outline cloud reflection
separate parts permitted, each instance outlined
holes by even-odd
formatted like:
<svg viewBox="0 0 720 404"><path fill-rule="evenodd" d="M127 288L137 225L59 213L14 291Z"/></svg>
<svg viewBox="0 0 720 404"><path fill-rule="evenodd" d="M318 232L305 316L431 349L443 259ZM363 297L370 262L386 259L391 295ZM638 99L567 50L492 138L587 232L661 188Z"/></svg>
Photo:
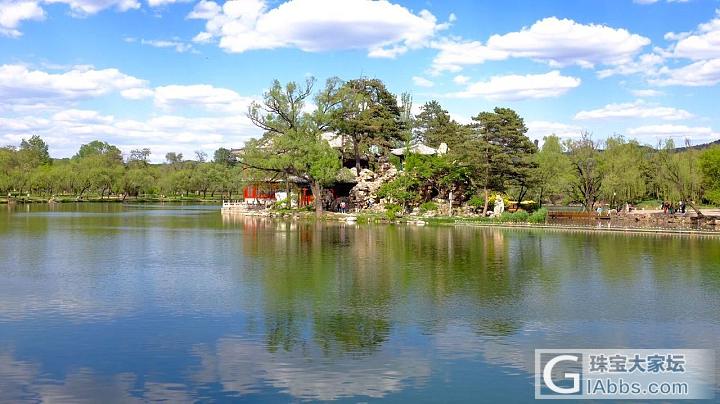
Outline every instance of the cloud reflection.
<svg viewBox="0 0 720 404"><path fill-rule="evenodd" d="M331 400L346 397L365 396L379 399L391 393L401 391L409 385L423 385L431 373L430 360L417 350L402 349L398 352L385 352L357 357L344 357L339 360L325 357L315 347L307 346L292 351L275 354L267 351L262 343L237 338L221 338L214 347L203 344L196 347L195 354L201 359L201 367L192 377L199 383L211 383L220 382L225 390L245 394L256 392L262 385L269 385L298 399Z"/></svg>

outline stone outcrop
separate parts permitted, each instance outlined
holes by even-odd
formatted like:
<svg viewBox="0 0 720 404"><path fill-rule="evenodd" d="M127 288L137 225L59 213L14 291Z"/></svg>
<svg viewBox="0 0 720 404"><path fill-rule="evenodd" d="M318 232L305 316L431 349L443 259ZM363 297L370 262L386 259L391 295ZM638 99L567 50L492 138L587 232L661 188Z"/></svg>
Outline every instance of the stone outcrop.
<svg viewBox="0 0 720 404"><path fill-rule="evenodd" d="M351 206L361 209L365 209L373 211L384 211L384 201L377 196L377 192L382 184L393 180L398 174L398 170L392 165L388 163L382 163L377 173L367 169L362 169L359 174L354 167L350 170L357 178L357 184L351 189L349 198Z"/></svg>

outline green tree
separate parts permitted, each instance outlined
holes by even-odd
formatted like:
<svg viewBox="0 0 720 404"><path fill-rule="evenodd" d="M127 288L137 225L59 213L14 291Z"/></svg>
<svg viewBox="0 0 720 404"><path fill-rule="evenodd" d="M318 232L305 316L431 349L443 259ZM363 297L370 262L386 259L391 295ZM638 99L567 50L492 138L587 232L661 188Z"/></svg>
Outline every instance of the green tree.
<svg viewBox="0 0 720 404"><path fill-rule="evenodd" d="M33 135L29 140L22 139L18 153L18 158L21 165L27 168L33 168L42 165L46 165L52 163L49 155L48 146L38 135Z"/></svg>
<svg viewBox="0 0 720 404"><path fill-rule="evenodd" d="M635 141L627 141L621 136L611 137L606 140L606 146L600 157L600 167L602 171L603 181L601 196L615 205L628 202L634 202L642 199L647 193L648 154L648 150Z"/></svg>
<svg viewBox="0 0 720 404"><path fill-rule="evenodd" d="M107 162L122 162L122 153L120 149L115 146L99 140L95 140L89 143L81 145L80 149L73 158L80 159L95 156L103 156Z"/></svg>
<svg viewBox="0 0 720 404"><path fill-rule="evenodd" d="M413 132L415 140L436 148L442 143L446 143L451 149L455 148L462 139L459 135L460 125L451 118L447 110L444 110L437 100L432 100L421 106L421 112L415 116L415 128Z"/></svg>
<svg viewBox="0 0 720 404"><path fill-rule="evenodd" d="M474 122L472 126L473 132L464 146L466 155L465 161L473 165L475 174L482 186L486 201L483 214L487 212L488 200L488 189L493 188L499 191L503 191L509 186L514 186L517 190L517 198L518 202L522 201L529 188L532 184L533 174L536 164L532 155L537 151L535 146L526 135L527 129L522 118L513 109L497 107L493 112L482 112L472 118Z"/></svg>
<svg viewBox="0 0 720 404"><path fill-rule="evenodd" d="M602 171L600 167L600 158L597 143L593 141L589 133L584 132L579 139L573 140L566 140L565 145L572 167L573 178L570 184L569 193L572 199L579 202L583 205L585 211L592 211L600 195L603 178Z"/></svg>
<svg viewBox="0 0 720 404"><path fill-rule="evenodd" d="M673 140L668 140L663 148L656 153L658 178L661 186L663 196L667 199L673 201L682 200L693 209L699 218L703 216L697 206L695 201L700 199L702 190L702 178L701 167L699 163L699 151L691 149L683 151L678 151L675 147Z"/></svg>
<svg viewBox="0 0 720 404"><path fill-rule="evenodd" d="M551 201L555 197L561 196L566 191L571 180L571 163L564 151L559 137L555 135L551 135L544 138L543 146L535 156L535 161L537 165L535 185L538 201L541 205L545 199L549 197Z"/></svg>
<svg viewBox="0 0 720 404"><path fill-rule="evenodd" d="M174 165L182 163L183 159L183 153L169 152L165 155L166 162L169 164Z"/></svg>
<svg viewBox="0 0 720 404"><path fill-rule="evenodd" d="M323 213L322 192L324 187L335 179L340 166L339 154L320 135L330 127L339 89L339 80L329 78L324 89L319 92L315 98L317 108L313 113L303 112L303 108L312 93L315 78L309 78L303 86L291 81L283 86L276 79L269 91L264 94L262 103L253 102L249 110L249 117L254 124L266 132L260 139L253 139L247 142L239 162L248 167L268 173L299 177L309 182L315 199L315 212L319 215Z"/></svg>
<svg viewBox="0 0 720 404"><path fill-rule="evenodd" d="M147 165L149 162L149 158L151 154L151 150L148 148L143 148L141 149L135 149L131 150L128 160L129 163L137 163L143 165Z"/></svg>
<svg viewBox="0 0 720 404"><path fill-rule="evenodd" d="M235 164L237 159L235 155L229 149L220 147L214 152L214 156L213 160L215 163L222 164L227 166L231 166Z"/></svg>
<svg viewBox="0 0 720 404"><path fill-rule="evenodd" d="M720 204L720 146L716 145L703 151L699 162L703 178L702 179L705 192L705 197L711 202L715 204Z"/></svg>
<svg viewBox="0 0 720 404"><path fill-rule="evenodd" d="M395 147L404 141L401 111L395 96L387 90L383 82L377 79L360 78L346 82L338 93L335 99L341 103L340 108L333 109L334 127L351 140L356 170L360 172L362 155L368 151L371 145L382 147Z"/></svg>

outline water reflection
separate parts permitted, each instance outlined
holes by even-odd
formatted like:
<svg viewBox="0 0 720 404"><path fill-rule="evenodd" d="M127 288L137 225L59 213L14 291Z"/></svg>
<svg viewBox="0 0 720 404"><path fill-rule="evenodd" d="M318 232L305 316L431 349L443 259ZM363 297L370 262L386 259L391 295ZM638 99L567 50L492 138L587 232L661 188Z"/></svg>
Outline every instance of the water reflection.
<svg viewBox="0 0 720 404"><path fill-rule="evenodd" d="M0 401L20 399L75 402L110 397L122 402L161 399L177 402L243 397L251 401L395 398L401 400L441 397L470 400L482 387L501 398L524 402L531 395L532 349L558 347L619 347L714 348L720 338L720 253L715 239L660 236L452 227L381 226L270 220L265 218L221 215L215 209L199 207L130 207L114 204L10 209L0 217L0 278Z"/></svg>
<svg viewBox="0 0 720 404"><path fill-rule="evenodd" d="M311 345L278 354L267 350L263 344L238 338L222 338L212 347L202 345L195 348L195 354L201 358L201 367L193 376L194 381L200 383L221 383L224 390L244 394L254 393L267 384L297 398L319 400L330 400L346 397L362 396L380 398L390 393L400 391L409 384L420 387L429 376L431 371L430 361L420 351L410 348L402 348L382 354L350 358L340 361L323 360L324 354Z"/></svg>

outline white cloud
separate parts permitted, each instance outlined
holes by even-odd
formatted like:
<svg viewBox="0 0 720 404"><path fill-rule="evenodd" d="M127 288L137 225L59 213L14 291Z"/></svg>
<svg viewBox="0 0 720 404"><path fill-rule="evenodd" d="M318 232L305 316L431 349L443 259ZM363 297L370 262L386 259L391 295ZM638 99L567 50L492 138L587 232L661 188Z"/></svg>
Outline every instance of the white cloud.
<svg viewBox="0 0 720 404"><path fill-rule="evenodd" d="M508 52L491 49L484 45L479 41L444 40L433 42L431 46L440 51L433 60L431 71L434 75L444 71L457 72L462 70L463 66L470 65L482 64L488 61L506 60L509 56Z"/></svg>
<svg viewBox="0 0 720 404"><path fill-rule="evenodd" d="M184 3L192 1L193 0L147 0L148 5L151 7L160 7L176 3Z"/></svg>
<svg viewBox="0 0 720 404"><path fill-rule="evenodd" d="M657 73L658 69L662 66L665 61L665 57L663 55L656 53L649 53L641 55L634 60L621 64L616 65L609 68L598 71L596 75L600 78L606 78L615 75L629 75L641 73L649 76Z"/></svg>
<svg viewBox="0 0 720 404"><path fill-rule="evenodd" d="M250 137L260 134L244 114L253 98L243 96L232 90L204 84L186 85L168 85L151 88L146 81L125 74L116 69L98 69L88 66L63 67L59 72L35 70L22 65L1 65L0 73L0 144L17 144L23 138L38 134L48 142L54 155L65 157L73 155L81 144L97 139L104 140L117 145L126 152L139 146L150 147L156 160L161 160L165 152L176 151L191 155L194 150L203 150L211 154L217 147L239 147ZM128 119L82 107L85 102L112 94L132 100L152 98L157 111L148 110L148 117Z"/></svg>
<svg viewBox="0 0 720 404"><path fill-rule="evenodd" d="M666 120L680 120L692 118L694 115L686 110L669 107L650 105L641 100L629 103L618 103L610 104L598 109L578 112L573 119L578 120L604 120L622 118L652 118Z"/></svg>
<svg viewBox="0 0 720 404"><path fill-rule="evenodd" d="M59 3L66 4L70 7L71 13L75 16L79 17L97 14L97 13L106 9L113 8L122 12L134 9L139 9L141 6L139 1L135 0L43 0L44 3L50 3L48 4Z"/></svg>
<svg viewBox="0 0 720 404"><path fill-rule="evenodd" d="M145 88L147 82L137 78L123 73L113 68L98 70L90 66L75 66L65 72L57 73L50 73L39 70L31 70L25 65L0 65L0 99L7 103L30 105L38 103L60 103L98 97L116 91Z"/></svg>
<svg viewBox="0 0 720 404"><path fill-rule="evenodd" d="M630 91L634 96L639 97L656 97L664 95L665 94L661 91L653 89L639 89L635 90Z"/></svg>
<svg viewBox="0 0 720 404"><path fill-rule="evenodd" d="M472 83L463 91L450 95L455 97L466 98L483 97L492 100L516 100L546 98L559 96L574 88L578 87L582 81L578 78L561 75L557 70L543 74L514 75L496 76L491 77L488 81L484 81Z"/></svg>
<svg viewBox="0 0 720 404"><path fill-rule="evenodd" d="M70 14L75 17L83 17L96 14L106 9L112 8L122 12L134 9L139 9L141 5L138 0L0 0L0 36L18 37L22 34L18 29L21 22L27 20L44 20L45 16L45 12L41 5L59 3L68 5L70 9Z"/></svg>
<svg viewBox="0 0 720 404"><path fill-rule="evenodd" d="M426 87L426 88L434 86L434 82L425 78L417 76L413 76L412 79L414 85L421 87Z"/></svg>
<svg viewBox="0 0 720 404"><path fill-rule="evenodd" d="M670 33L666 34L666 38L677 39L679 40L673 47L673 56L675 57L696 60L720 58L720 10L718 10L715 18L706 23L700 24L695 32L690 33L676 34Z"/></svg>
<svg viewBox="0 0 720 404"><path fill-rule="evenodd" d="M173 48L176 52L181 53L187 52L192 50L192 45L181 41L177 39L169 40L151 40L141 39L140 42L142 45L146 45L159 48Z"/></svg>
<svg viewBox="0 0 720 404"><path fill-rule="evenodd" d="M550 135L555 135L562 138L571 138L581 136L582 128L578 126L555 122L543 121L531 121L526 124L528 130L527 135L532 139L536 139L542 141L543 138Z"/></svg>
<svg viewBox="0 0 720 404"><path fill-rule="evenodd" d="M458 71L465 65L480 64L490 60L502 60L510 58L528 58L546 63L556 67L575 65L588 68L598 65L617 65L629 62L644 47L650 43L649 39L620 28L616 28L595 24L581 24L569 19L559 19L555 17L548 17L518 31L505 34L491 36L485 45L478 41L464 41L450 40L432 44L440 51L433 62L433 72Z"/></svg>
<svg viewBox="0 0 720 404"><path fill-rule="evenodd" d="M453 78L453 82L457 84L462 85L468 83L470 79L470 77L462 75L458 75Z"/></svg>
<svg viewBox="0 0 720 404"><path fill-rule="evenodd" d="M32 0L24 1L16 1L4 0L0 2L0 35L14 37L18 37L23 34L17 29L20 23L25 20L43 20L45 16L44 10L38 5L37 1Z"/></svg>
<svg viewBox="0 0 720 404"><path fill-rule="evenodd" d="M392 355L382 351L367 355L356 355L351 364L338 371L329 368L320 360L308 360L307 357L320 357L324 354L316 346L309 346L284 352L281 358L269 352L261 343L237 338L221 338L213 343L197 345L193 352L199 359L201 366L191 376L197 384L219 383L224 391L237 393L241 395L253 392L253 385L268 385L280 390L292 397L294 401L329 401L361 396L379 399L404 390L407 385L422 386L431 375L431 367L429 361L421 351L404 347L394 350ZM258 371L251 372L246 368L249 363L256 364Z"/></svg>
<svg viewBox="0 0 720 404"><path fill-rule="evenodd" d="M182 152L190 156L194 150L203 150L211 154L220 144L226 147L238 147L251 137L259 135L258 131L245 116L240 114L223 116L190 117L175 115L161 115L144 120L130 119L122 119L90 110L70 109L53 114L47 118L39 118L32 116L22 116L10 118L0 118L0 143L17 143L33 134L38 134L50 145L53 155L63 157L71 156L77 151L80 145L96 139L100 139L116 145L126 152L138 147L149 147L153 153L153 161L161 161L164 154L170 151Z"/></svg>
<svg viewBox="0 0 720 404"><path fill-rule="evenodd" d="M138 100L151 97L154 95L154 91L150 89L146 88L129 88L131 89L121 90L121 94L124 98L132 100Z"/></svg>
<svg viewBox="0 0 720 404"><path fill-rule="evenodd" d="M187 107L200 107L209 111L216 112L244 114L253 98L249 97L245 97L232 90L224 88L220 88L205 84L198 84L194 85L175 85L161 86L154 89L154 99L155 105L163 109Z"/></svg>
<svg viewBox="0 0 720 404"><path fill-rule="evenodd" d="M628 130L628 134L641 138L652 138L656 139L677 138L685 138L702 141L711 141L716 139L720 134L716 132L710 127L691 127L683 125L664 124L660 125L650 125L633 128Z"/></svg>
<svg viewBox="0 0 720 404"><path fill-rule="evenodd" d="M666 66L660 69L657 77L648 79L651 84L663 86L672 86L676 85L683 86L712 86L720 82L720 58L698 61L682 67L676 68L670 68Z"/></svg>
<svg viewBox="0 0 720 404"><path fill-rule="evenodd" d="M229 52L238 53L256 49L268 49L291 47L311 52L345 49L367 49L371 57L394 57L410 49L425 46L437 31L447 28L447 23L439 24L434 16L425 9L416 14L404 7L385 0L374 1L368 0L291 0L271 9L265 0L228 1L221 6L213 1L201 0L187 18L207 20L206 29L195 37L195 42L206 42L217 39L221 48Z"/></svg>

